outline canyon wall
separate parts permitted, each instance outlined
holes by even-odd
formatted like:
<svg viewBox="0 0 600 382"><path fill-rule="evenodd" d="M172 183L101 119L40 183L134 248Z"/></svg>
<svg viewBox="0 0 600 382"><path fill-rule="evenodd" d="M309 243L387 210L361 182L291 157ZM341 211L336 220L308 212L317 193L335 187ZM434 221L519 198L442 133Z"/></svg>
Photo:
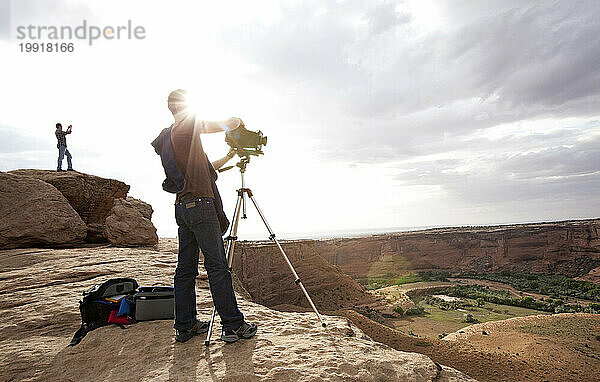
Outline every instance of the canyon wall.
<svg viewBox="0 0 600 382"><path fill-rule="evenodd" d="M379 277L424 271L477 272L496 272L507 270L522 273L559 274L597 282L600 271L600 219L591 220L500 226L433 229L356 238L343 238L317 241L313 240L289 241L282 244L306 287L318 306L324 309L333 309L371 302L364 289L351 278ZM256 301L271 307L281 304L308 306L276 246L272 243L241 242L237 244L233 267L241 282Z"/></svg>
<svg viewBox="0 0 600 382"><path fill-rule="evenodd" d="M558 274L574 277L597 273L600 266L600 219L588 220L500 226L435 229L373 236L360 238L335 239L320 241L311 241L311 247L331 264L337 266L345 273L353 277L374 277L418 271L444 271L461 272L465 271L492 272L507 270L524 273L535 273Z"/></svg>

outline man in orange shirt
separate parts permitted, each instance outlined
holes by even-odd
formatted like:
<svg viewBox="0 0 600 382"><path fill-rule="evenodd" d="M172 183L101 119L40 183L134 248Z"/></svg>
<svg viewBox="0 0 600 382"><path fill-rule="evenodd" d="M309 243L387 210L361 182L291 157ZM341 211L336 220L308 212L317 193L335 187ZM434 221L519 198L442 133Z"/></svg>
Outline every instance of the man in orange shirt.
<svg viewBox="0 0 600 382"><path fill-rule="evenodd" d="M226 342L234 342L240 339L250 338L256 334L257 326L245 322L243 314L239 310L233 289L231 275L226 257L222 235L223 231L219 221L217 209L220 209L220 198L214 181L216 177L215 171L235 155L235 151L231 151L222 159L210 163L203 149L200 135L204 133L212 133L236 129L244 123L238 118L231 118L223 122L213 122L197 120L189 111L184 90L176 90L169 95L168 106L175 119L170 131L170 139L177 168L185 179L185 186L176 194L175 215L178 226L179 249L177 266L174 279L176 341L185 342L195 335L207 332L210 323L196 320L195 280L198 273L199 249L203 255L213 301L222 323L223 329L221 339Z"/></svg>

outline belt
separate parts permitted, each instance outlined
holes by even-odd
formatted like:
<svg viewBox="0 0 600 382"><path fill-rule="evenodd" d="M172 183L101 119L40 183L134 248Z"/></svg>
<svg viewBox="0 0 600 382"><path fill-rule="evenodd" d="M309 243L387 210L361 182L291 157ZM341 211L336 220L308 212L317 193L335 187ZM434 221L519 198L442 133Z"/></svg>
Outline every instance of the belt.
<svg viewBox="0 0 600 382"><path fill-rule="evenodd" d="M176 198L176 204L178 203L182 203L190 201L195 201L200 199L199 195L195 193L189 192L182 195L178 195Z"/></svg>
<svg viewBox="0 0 600 382"><path fill-rule="evenodd" d="M201 202L203 201L210 202L214 201L214 199L210 197L201 197L184 195L184 196L179 199L179 200L174 203L177 205L181 205L186 204L186 208L188 203Z"/></svg>

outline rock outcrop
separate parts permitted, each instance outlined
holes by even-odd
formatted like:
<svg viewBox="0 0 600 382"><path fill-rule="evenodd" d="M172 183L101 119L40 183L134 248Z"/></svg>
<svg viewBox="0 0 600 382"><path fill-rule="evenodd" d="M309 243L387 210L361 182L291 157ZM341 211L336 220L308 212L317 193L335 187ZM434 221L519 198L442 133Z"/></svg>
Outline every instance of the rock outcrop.
<svg viewBox="0 0 600 382"><path fill-rule="evenodd" d="M60 172L45 170L24 169L11 171L12 174L36 178L53 185L63 194L88 227L86 242L105 242L107 238L105 236L104 223L112 208L114 199L126 197L130 187L121 181L99 177L74 171Z"/></svg>
<svg viewBox="0 0 600 382"><path fill-rule="evenodd" d="M171 320L136 323L125 330L113 325L91 331L76 347L65 347L81 323L77 303L82 292L90 286L114 277L134 277L141 286L171 284L176 264L176 243L170 242L168 246L161 240L156 250L145 248L80 248L65 250L9 250L0 252L0 365L0 380L55 381L106 381L118 379L124 381L215 381L366 381L473 381L469 377L449 367L441 366L422 354L398 351L370 339L350 321L342 317L326 316L328 328L322 328L315 320L312 313L283 313L239 298L240 307L249 321L259 323L259 332L254 338L227 345L217 339L220 328L217 323L211 347L204 347L203 336L195 337L185 344L175 343ZM201 318L207 319L212 307L210 294L204 281L198 288L198 310Z"/></svg>
<svg viewBox="0 0 600 382"><path fill-rule="evenodd" d="M62 194L53 186L43 181L32 178L25 178L12 174L0 172L0 248L13 248L27 246L67 246L82 243L86 236L86 225Z"/></svg>
<svg viewBox="0 0 600 382"><path fill-rule="evenodd" d="M275 244L269 243L240 242L236 244L236 249L233 262L233 269L245 288L255 301L270 307L279 308L280 305L292 305L309 308L310 306L295 281L293 275ZM366 304L375 303L375 297L367 292L364 287L335 267L325 261L319 254L312 241L282 242L284 249L296 271L314 302L319 310L332 310Z"/></svg>
<svg viewBox="0 0 600 382"><path fill-rule="evenodd" d="M156 230L151 221L153 210L150 205L140 200L127 196L129 186L122 182L112 179L108 179L73 171L61 172L29 169L29 170L13 170L9 174L25 184L30 184L32 179L46 184L62 196L62 200L68 204L71 211L78 215L78 220L86 225L86 231L85 242L92 243L108 242L120 246L142 246L155 245L158 241ZM73 243L73 238L61 243L57 237L55 241L15 241L10 247L19 247L38 244L44 244L57 246L66 245ZM51 217L54 211L37 198L28 207L39 210L40 214ZM35 223L31 220L28 224ZM8 229L12 228L7 224Z"/></svg>
<svg viewBox="0 0 600 382"><path fill-rule="evenodd" d="M421 231L397 233L360 238L338 239L306 242L308 246L325 258L328 262L341 268L343 272L353 277L373 277L417 271L454 271L498 272L504 270L526 273L562 274L571 277L584 276L600 266L600 219L592 220L500 226L433 229Z"/></svg>
<svg viewBox="0 0 600 382"><path fill-rule="evenodd" d="M105 236L111 244L119 246L145 246L157 244L158 240L156 229L150 221L152 209L149 205L139 200L129 197L126 199L114 199L114 205L105 221Z"/></svg>
<svg viewBox="0 0 600 382"><path fill-rule="evenodd" d="M150 220L154 211L151 205L140 200L129 196L127 196L125 200L135 208L145 219Z"/></svg>

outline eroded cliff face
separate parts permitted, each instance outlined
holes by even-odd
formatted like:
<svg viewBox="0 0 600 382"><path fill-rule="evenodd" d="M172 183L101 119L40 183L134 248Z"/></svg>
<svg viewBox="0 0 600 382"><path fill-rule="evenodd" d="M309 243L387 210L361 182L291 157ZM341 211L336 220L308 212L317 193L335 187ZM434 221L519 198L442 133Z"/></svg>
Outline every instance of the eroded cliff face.
<svg viewBox="0 0 600 382"><path fill-rule="evenodd" d="M293 306L310 308L299 287L295 284L293 275L275 244L270 243L242 242L237 244L232 268L244 287L256 302L264 305L282 310L296 310ZM283 247L301 280L319 310L332 310L375 302L374 296L368 293L361 285L320 256L316 242L311 241L283 242Z"/></svg>
<svg viewBox="0 0 600 382"><path fill-rule="evenodd" d="M600 219L590 220L488 227L436 229L348 239L337 239L311 242L314 249L330 263L339 267L345 273L353 277L370 277L381 276L391 273L396 274L409 271L466 271L489 272L508 270L524 273L528 272L566 275L571 277L584 276L600 267Z"/></svg>

